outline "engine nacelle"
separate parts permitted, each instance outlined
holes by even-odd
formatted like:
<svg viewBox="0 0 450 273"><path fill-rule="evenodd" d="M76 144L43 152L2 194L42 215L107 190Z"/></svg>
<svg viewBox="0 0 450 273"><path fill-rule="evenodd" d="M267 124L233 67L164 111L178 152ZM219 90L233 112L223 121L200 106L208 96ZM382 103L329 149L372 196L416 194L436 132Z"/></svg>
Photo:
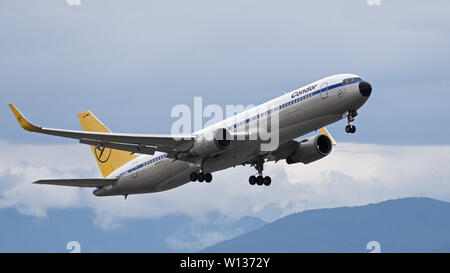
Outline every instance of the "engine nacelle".
<svg viewBox="0 0 450 273"><path fill-rule="evenodd" d="M301 162L307 164L320 159L326 156L331 153L332 149L332 143L330 139L325 135L316 135L316 136L303 140L299 143L294 153L285 158L288 164L292 164Z"/></svg>
<svg viewBox="0 0 450 273"><path fill-rule="evenodd" d="M227 129L223 128L219 128L214 131L212 135L203 135L198 138L194 144L194 145L186 154L187 157L193 157L200 156L213 155L221 152L228 149L231 145L231 133Z"/></svg>

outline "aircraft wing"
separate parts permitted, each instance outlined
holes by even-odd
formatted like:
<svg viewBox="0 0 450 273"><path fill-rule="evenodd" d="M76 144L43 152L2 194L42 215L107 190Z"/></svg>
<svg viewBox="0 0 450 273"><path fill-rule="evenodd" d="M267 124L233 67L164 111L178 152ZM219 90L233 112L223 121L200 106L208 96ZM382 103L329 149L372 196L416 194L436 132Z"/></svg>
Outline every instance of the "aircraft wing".
<svg viewBox="0 0 450 273"><path fill-rule="evenodd" d="M85 144L127 151L134 153L154 154L155 151L167 152L169 157L181 151L185 151L192 147L195 140L195 135L179 135L139 134L130 134L112 133L96 132L69 130L65 130L48 128L32 125L17 108L13 104L9 104L10 107L17 120L22 128L28 131L68 138L77 139L82 143Z"/></svg>
<svg viewBox="0 0 450 273"><path fill-rule="evenodd" d="M39 180L33 183L35 184L39 184L56 185L64 186L85 187L101 187L112 184L118 179L102 179L95 178L91 179L59 179L43 180Z"/></svg>

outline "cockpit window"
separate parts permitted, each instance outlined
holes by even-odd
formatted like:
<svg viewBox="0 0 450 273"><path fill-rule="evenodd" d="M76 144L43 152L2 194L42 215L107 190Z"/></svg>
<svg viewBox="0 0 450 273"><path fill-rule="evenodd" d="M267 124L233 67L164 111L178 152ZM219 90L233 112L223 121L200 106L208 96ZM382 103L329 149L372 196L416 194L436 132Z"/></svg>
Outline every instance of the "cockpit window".
<svg viewBox="0 0 450 273"><path fill-rule="evenodd" d="M343 80L343 83L344 85L358 81L361 81L361 78L357 77L353 77L355 78L348 78Z"/></svg>

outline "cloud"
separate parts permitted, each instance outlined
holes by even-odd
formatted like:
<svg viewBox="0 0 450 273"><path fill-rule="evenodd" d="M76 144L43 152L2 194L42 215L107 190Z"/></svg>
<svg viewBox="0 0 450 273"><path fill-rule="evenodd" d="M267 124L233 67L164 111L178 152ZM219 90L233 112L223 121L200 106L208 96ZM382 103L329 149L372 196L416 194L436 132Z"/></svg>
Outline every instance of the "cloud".
<svg viewBox="0 0 450 273"><path fill-rule="evenodd" d="M61 209L72 207L81 207L83 195L81 190L76 188L58 188L47 186L40 187L31 183L39 179L64 178L75 178L85 176L98 176L99 172L88 160L83 160L87 155L88 150L76 145L16 145L0 141L0 148L2 152L0 156L0 208L15 207L19 211L25 214L41 217L45 216L48 209L56 208Z"/></svg>
<svg viewBox="0 0 450 273"><path fill-rule="evenodd" d="M180 251L197 251L222 241L230 239L263 225L261 220L248 217L243 218L238 221L231 221L219 213L213 213L215 214L210 214L198 221L190 221L187 225L179 227L177 232L167 237L165 241L170 248Z"/></svg>
<svg viewBox="0 0 450 273"><path fill-rule="evenodd" d="M203 94L205 103L238 104L250 104L267 100L326 76L343 72L353 72L361 75L374 86L374 93L359 119L366 119L373 128L383 127L386 131L373 129L372 134L360 135L364 142L402 143L405 133L409 134L408 143L445 143L445 138L427 132L437 130L448 135L450 128L440 126L448 120L448 115L443 114L448 96L447 70L440 67L449 67L450 53L449 18L450 1L396 1L382 2L384 8L370 8L365 2L345 1L287 1L280 5L268 0L234 1L117 1L82 1L82 6L67 7L64 2L47 0L35 1L16 0L12 1L0 1L0 30L3 39L0 48L0 89L9 91L0 93L1 101L19 102L26 113L35 120L45 120L53 127L79 128L78 120L71 115L90 107L113 131L144 133L168 133L175 119L170 117L170 110L174 104L192 103L192 97ZM16 128L17 124L6 106L0 109L0 124L4 128ZM27 136L14 130L4 130L2 138L26 140ZM406 123L398 134L398 119L391 118L393 112ZM133 111L110 111L122 105L132 105ZM417 121L426 122L428 130L415 130ZM423 96L423 89L428 89L429 96ZM159 94L165 94L163 98L154 100ZM42 142L50 143L49 138L42 138ZM33 25L27 21L33 17ZM307 69L299 64L308 64ZM415 111L420 106L424 111Z"/></svg>
<svg viewBox="0 0 450 273"><path fill-rule="evenodd" d="M225 236L224 234L217 232L208 232L204 233L196 234L197 236L190 240L184 240L174 236L170 236L166 239L166 243L173 249L183 250L186 251L199 250L215 244L222 241L230 239L236 235L236 234L229 236Z"/></svg>
<svg viewBox="0 0 450 273"><path fill-rule="evenodd" d="M89 189L81 189L64 187L33 185L32 181L42 178L73 177L100 177L97 167L88 148L77 145L53 145L44 146L20 145L0 142L0 148L3 152L0 156L0 208L15 208L22 213L39 217L44 217L49 209L82 208L91 208L96 214L95 224L102 229L110 229L119 228L123 219L138 218L157 218L172 214L181 214L190 216L198 222L209 221L207 215L218 212L230 221L237 220L244 216L255 216L267 221L272 221L291 213L307 209L365 204L395 198L410 196L425 196L450 201L450 169L446 166L450 159L450 146L406 146L339 143L331 155L319 161L306 165L299 164L287 165L283 162L266 165L265 174L271 176L273 181L270 187L249 186L247 179L255 171L247 167L238 167L215 173L212 184L200 183L191 183L167 192L129 196L126 201L121 197L94 197ZM188 244L205 244L230 235L209 231L206 233L197 233ZM173 246L181 247L186 240L169 238L168 243Z"/></svg>
<svg viewBox="0 0 450 273"><path fill-rule="evenodd" d="M370 6L380 6L381 4L381 0L366 0L367 4Z"/></svg>
<svg viewBox="0 0 450 273"><path fill-rule="evenodd" d="M80 6L81 4L81 0L66 0L67 5L72 6Z"/></svg>

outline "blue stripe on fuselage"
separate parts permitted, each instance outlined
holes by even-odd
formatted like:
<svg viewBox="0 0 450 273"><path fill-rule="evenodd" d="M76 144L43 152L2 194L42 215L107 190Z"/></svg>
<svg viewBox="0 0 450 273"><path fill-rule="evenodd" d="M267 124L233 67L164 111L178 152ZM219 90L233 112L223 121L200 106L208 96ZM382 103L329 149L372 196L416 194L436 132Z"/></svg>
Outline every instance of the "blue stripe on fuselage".
<svg viewBox="0 0 450 273"><path fill-rule="evenodd" d="M258 119L275 111L280 110L305 100L306 99L314 96L326 91L329 91L338 87L345 86L356 83L361 82L361 80L356 81L352 82L346 84L340 83L335 84L296 98L281 105L277 107L267 111L265 113L259 114L251 118L246 118L246 119L231 126L228 126L227 129L231 130L232 128L236 128L240 126L248 123L252 120ZM119 174L116 178L119 178L139 169L154 163L167 157L167 153L166 153L138 165Z"/></svg>

